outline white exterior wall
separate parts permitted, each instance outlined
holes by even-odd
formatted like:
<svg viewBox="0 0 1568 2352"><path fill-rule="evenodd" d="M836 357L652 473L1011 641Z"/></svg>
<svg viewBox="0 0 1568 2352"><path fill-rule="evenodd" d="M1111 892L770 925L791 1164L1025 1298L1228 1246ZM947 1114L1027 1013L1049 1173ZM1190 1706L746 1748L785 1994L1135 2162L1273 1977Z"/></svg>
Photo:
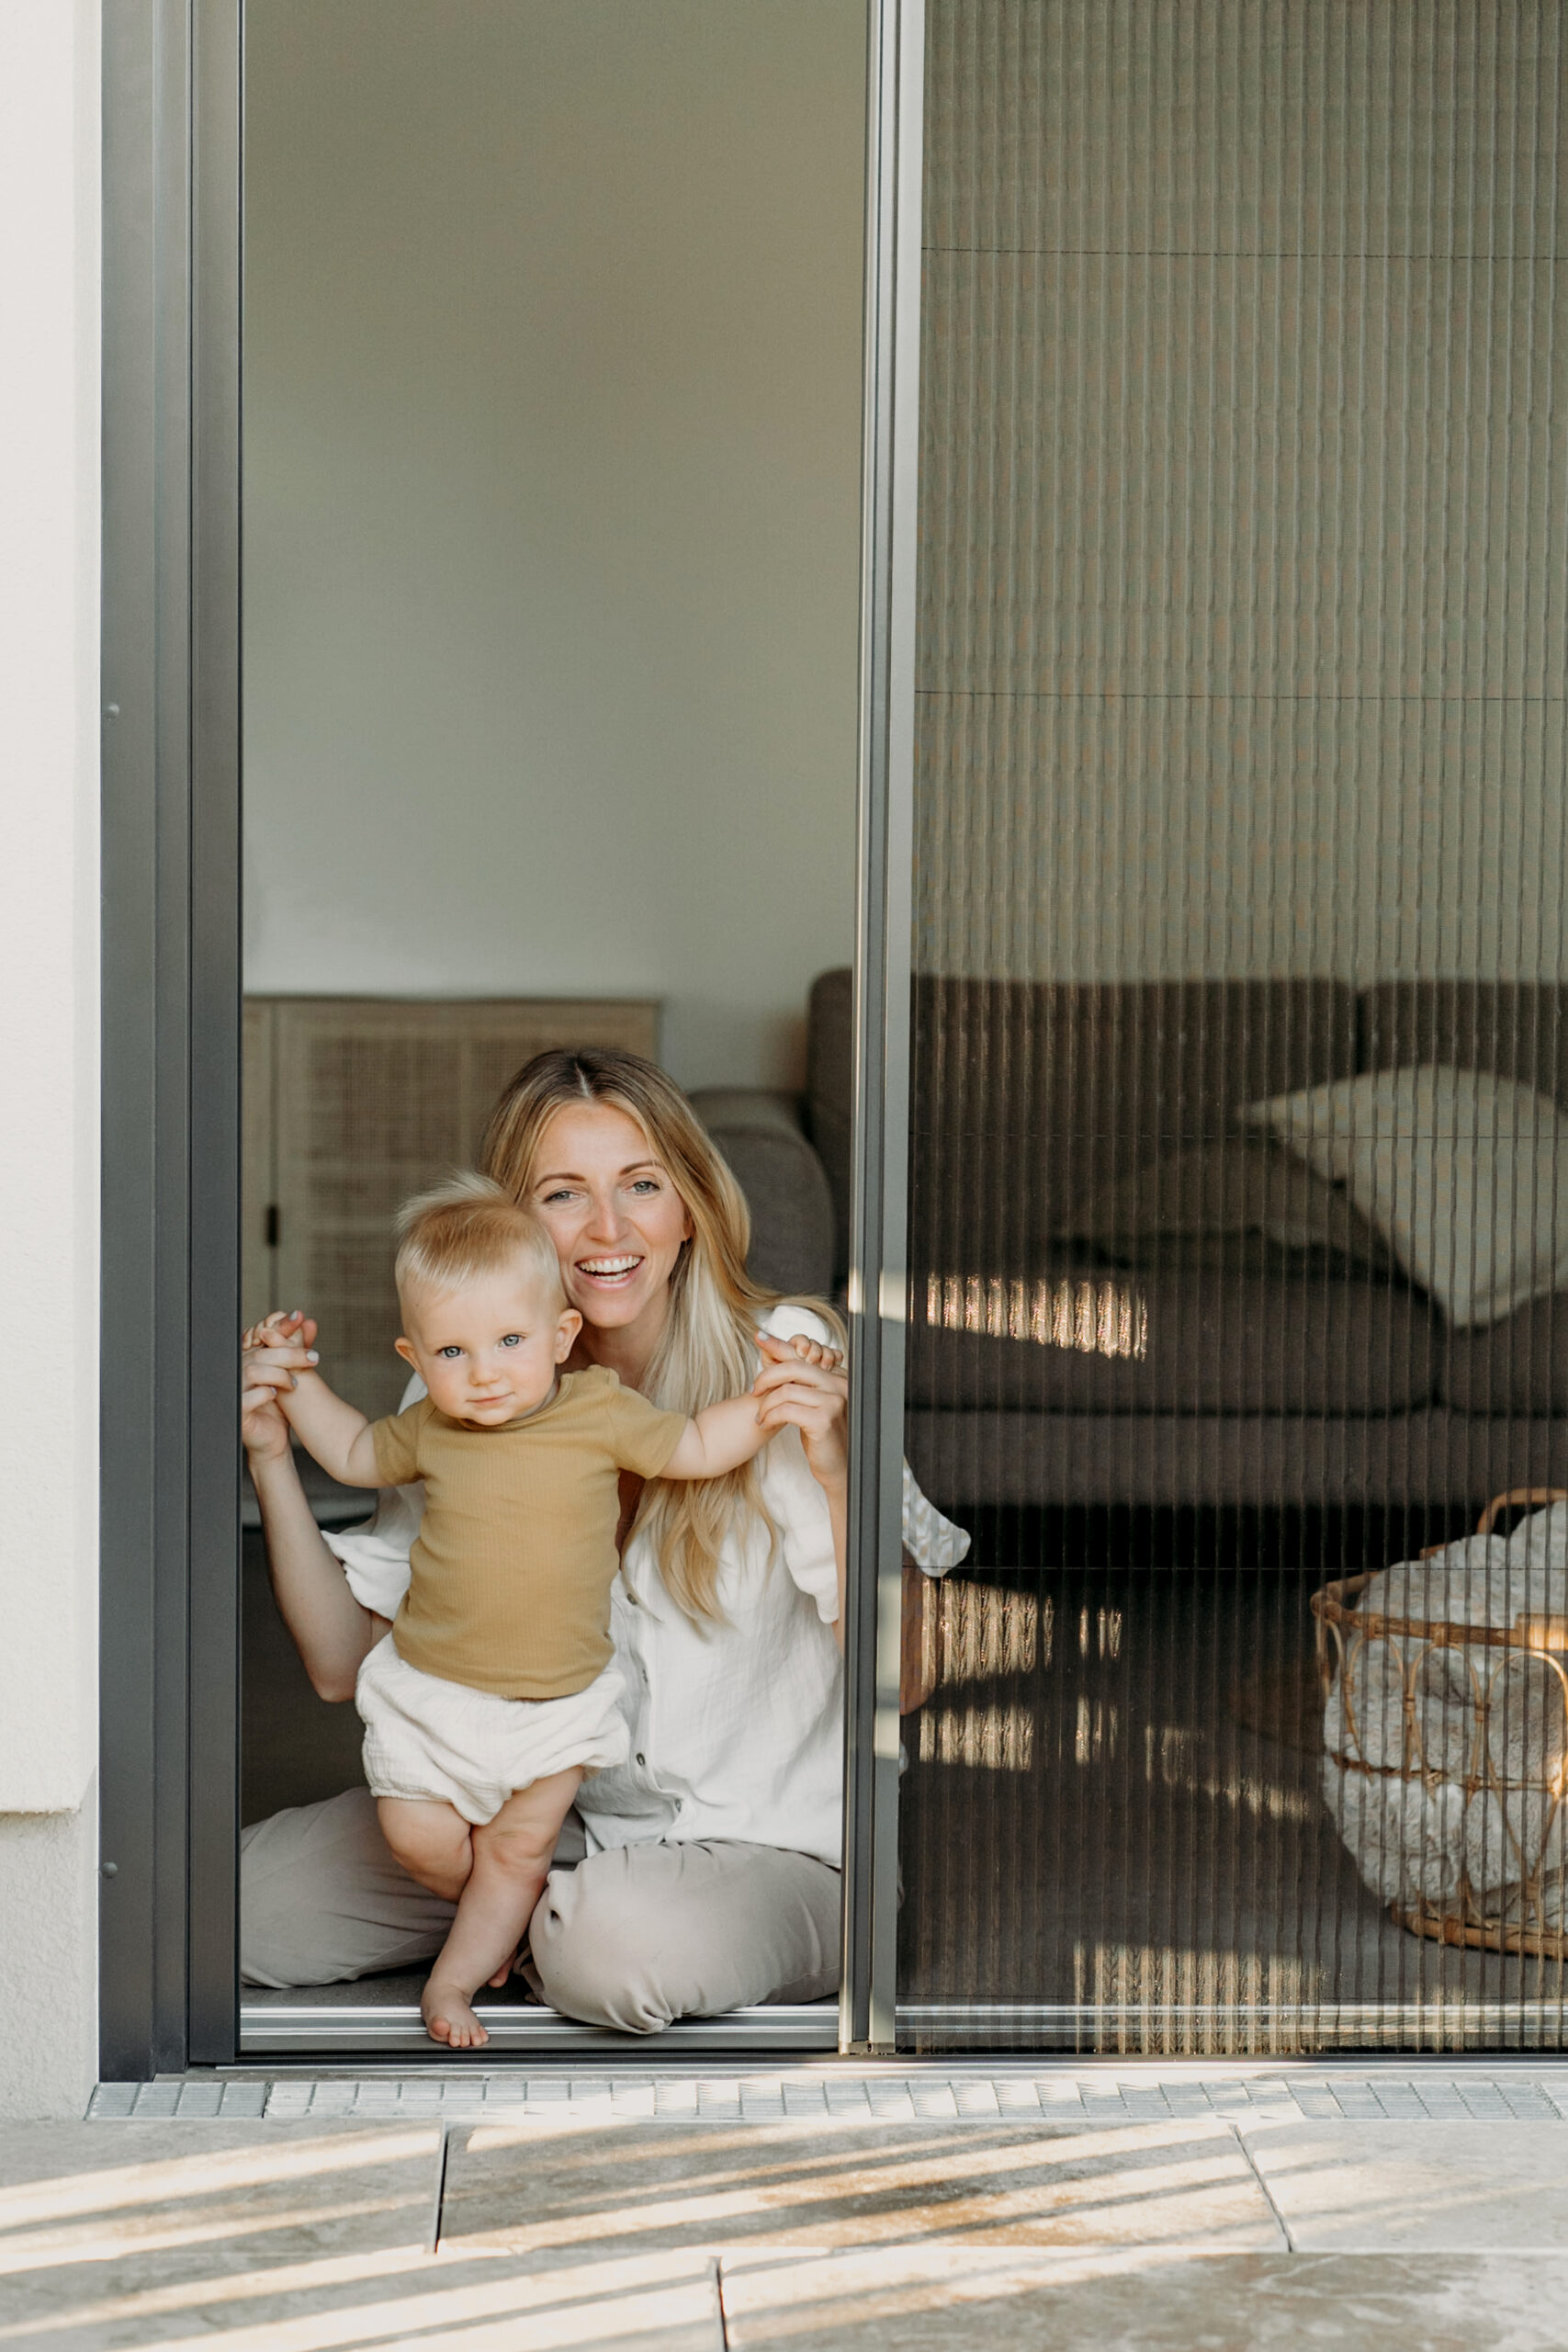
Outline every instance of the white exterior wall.
<svg viewBox="0 0 1568 2352"><path fill-rule="evenodd" d="M0 2117L80 2114L96 2072L96 1800L98 1128L97 1014L99 58L97 0L6 0L0 11L0 305L9 361L0 377L0 816L6 906L0 933L0 1100L5 1105L5 1146L0 1151L0 1318L8 1338L0 1361L0 1983L6 2012L0 2049Z"/></svg>

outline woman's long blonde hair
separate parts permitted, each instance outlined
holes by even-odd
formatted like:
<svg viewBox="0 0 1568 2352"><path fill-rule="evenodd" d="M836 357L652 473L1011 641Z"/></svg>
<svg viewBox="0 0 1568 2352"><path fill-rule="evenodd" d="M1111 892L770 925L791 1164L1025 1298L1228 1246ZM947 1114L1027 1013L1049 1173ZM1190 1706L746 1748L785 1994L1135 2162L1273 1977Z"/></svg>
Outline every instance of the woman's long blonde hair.
<svg viewBox="0 0 1568 2352"><path fill-rule="evenodd" d="M757 1283L746 1270L751 1222L743 1193L680 1091L657 1066L630 1052L603 1048L545 1051L527 1062L503 1091L488 1123L480 1155L481 1170L522 1202L527 1196L543 1133L558 1112L584 1102L605 1102L632 1119L671 1179L693 1226L671 1278L668 1318L642 1386L652 1403L689 1414L750 1387L756 1373L755 1326L782 1295ZM738 1524L755 1515L775 1538L754 1464L708 1481L649 1482L644 1488L634 1527L651 1540L663 1582L679 1607L694 1623L722 1619L716 1590L722 1549ZM821 1300L800 1300L826 1322L838 1344L843 1342L838 1317Z"/></svg>

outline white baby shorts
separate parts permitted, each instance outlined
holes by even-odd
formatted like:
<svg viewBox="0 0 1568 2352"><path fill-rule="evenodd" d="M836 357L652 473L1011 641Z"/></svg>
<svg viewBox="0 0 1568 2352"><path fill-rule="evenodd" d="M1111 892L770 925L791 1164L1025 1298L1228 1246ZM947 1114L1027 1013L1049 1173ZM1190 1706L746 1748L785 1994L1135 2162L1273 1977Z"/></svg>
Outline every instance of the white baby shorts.
<svg viewBox="0 0 1568 2352"><path fill-rule="evenodd" d="M625 1682L613 1661L584 1690L540 1701L509 1699L434 1677L403 1660L389 1633L369 1653L359 1668L355 1702L365 1726L363 1758L367 1781L375 1796L445 1801L472 1825L487 1824L513 1792L575 1765L591 1772L625 1761L630 1741L621 1705Z"/></svg>

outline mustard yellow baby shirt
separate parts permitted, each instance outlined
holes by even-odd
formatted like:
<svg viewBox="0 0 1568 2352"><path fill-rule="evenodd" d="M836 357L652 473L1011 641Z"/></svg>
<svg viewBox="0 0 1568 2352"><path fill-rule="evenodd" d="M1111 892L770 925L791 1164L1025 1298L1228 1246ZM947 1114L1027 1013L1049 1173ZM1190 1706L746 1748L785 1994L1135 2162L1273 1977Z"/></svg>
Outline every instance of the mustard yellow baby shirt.
<svg viewBox="0 0 1568 2352"><path fill-rule="evenodd" d="M609 1590L617 1568L618 1473L624 1468L649 1479L662 1473L687 1423L685 1415L658 1409L604 1367L563 1374L552 1402L527 1417L488 1430L469 1429L440 1413L427 1397L372 1426L378 1477L389 1486L425 1481L424 1520L411 1555L411 1585L393 1625L393 1644L405 1661L438 1678L500 1696L542 1701L586 1689L610 1660Z"/></svg>

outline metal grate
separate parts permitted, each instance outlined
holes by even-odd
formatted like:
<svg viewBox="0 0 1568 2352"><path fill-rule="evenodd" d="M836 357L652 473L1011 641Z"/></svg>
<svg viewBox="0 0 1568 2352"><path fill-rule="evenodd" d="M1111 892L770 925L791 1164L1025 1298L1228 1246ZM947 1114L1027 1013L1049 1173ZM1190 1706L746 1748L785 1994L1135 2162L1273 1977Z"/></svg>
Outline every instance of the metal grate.
<svg viewBox="0 0 1568 2352"><path fill-rule="evenodd" d="M534 2115L612 2124L646 2119L762 2122L786 2117L1123 2121L1213 2113L1227 2119L1568 2121L1568 2070L1551 2067L1508 2073L1421 2070L1250 2069L1219 2073L1149 2068L1007 2073L837 2069L770 2075L530 2075L519 2071L454 2079L429 2073L320 2078L299 2075L237 2082L201 2077L99 2086L88 2109L91 2119L105 2121L257 2117L283 2120Z"/></svg>

